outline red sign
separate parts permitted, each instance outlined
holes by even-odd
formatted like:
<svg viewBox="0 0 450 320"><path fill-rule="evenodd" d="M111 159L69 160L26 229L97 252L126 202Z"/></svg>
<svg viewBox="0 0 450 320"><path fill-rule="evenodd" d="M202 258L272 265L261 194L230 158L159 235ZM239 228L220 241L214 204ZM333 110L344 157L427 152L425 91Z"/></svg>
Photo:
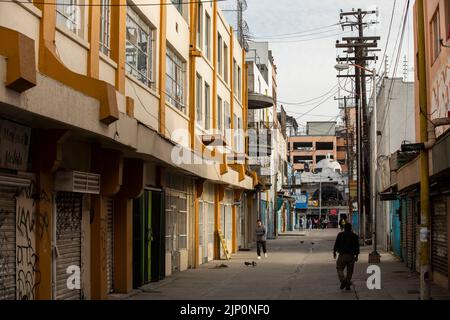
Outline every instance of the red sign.
<svg viewBox="0 0 450 320"><path fill-rule="evenodd" d="M337 215L338 212L337 209L331 209L330 211L330 215Z"/></svg>

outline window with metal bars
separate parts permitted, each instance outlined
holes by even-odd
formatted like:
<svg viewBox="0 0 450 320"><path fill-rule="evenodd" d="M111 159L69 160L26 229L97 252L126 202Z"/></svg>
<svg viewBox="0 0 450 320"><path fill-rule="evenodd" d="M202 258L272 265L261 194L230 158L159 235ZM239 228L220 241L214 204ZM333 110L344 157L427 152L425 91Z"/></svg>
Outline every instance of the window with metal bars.
<svg viewBox="0 0 450 320"><path fill-rule="evenodd" d="M106 55L109 56L111 51L110 46L110 21L111 11L110 0L101 0L101 4L100 29L100 51Z"/></svg>
<svg viewBox="0 0 450 320"><path fill-rule="evenodd" d="M153 83L153 43L152 30L149 25L145 22L135 10L130 7L127 8L126 31L126 72L150 88Z"/></svg>
<svg viewBox="0 0 450 320"><path fill-rule="evenodd" d="M166 100L178 109L186 113L185 102L185 83L185 62L168 46L166 56Z"/></svg>
<svg viewBox="0 0 450 320"><path fill-rule="evenodd" d="M76 34L81 37L83 37L84 28L83 27L83 21L84 7L81 5L84 5L84 0L59 0L56 6L56 14L57 24L62 27Z"/></svg>

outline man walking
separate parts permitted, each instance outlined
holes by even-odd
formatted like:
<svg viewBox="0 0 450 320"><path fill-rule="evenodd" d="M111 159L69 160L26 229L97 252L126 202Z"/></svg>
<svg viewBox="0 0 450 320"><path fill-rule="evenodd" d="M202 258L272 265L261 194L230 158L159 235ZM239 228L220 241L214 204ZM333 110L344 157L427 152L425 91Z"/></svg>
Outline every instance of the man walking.
<svg viewBox="0 0 450 320"><path fill-rule="evenodd" d="M360 252L358 237L352 230L352 226L350 223L346 223L344 227L344 231L339 233L336 239L333 251L333 256L336 260L336 253L340 253L339 254L336 265L338 276L341 283L340 289L350 290L351 286L351 280L353 273L354 268L354 264L358 261L358 256ZM345 267L347 270L347 276L344 275L344 271Z"/></svg>
<svg viewBox="0 0 450 320"><path fill-rule="evenodd" d="M262 221L258 219L257 224L256 230L257 244L257 255L258 255L257 259L261 259L261 246L266 259L268 257L266 247L266 228L262 225Z"/></svg>

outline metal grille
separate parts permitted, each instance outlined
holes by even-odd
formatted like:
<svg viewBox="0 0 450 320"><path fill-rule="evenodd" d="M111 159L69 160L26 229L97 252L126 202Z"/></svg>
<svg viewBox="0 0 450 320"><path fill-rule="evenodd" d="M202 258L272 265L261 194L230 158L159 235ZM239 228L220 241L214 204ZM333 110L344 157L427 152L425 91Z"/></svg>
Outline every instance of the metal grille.
<svg viewBox="0 0 450 320"><path fill-rule="evenodd" d="M179 270L180 264L179 249L187 249L187 195L183 192L168 190L166 194L166 251L172 253L172 270L175 271Z"/></svg>
<svg viewBox="0 0 450 320"><path fill-rule="evenodd" d="M206 202L205 205L206 213L207 231L207 235L208 251L207 260L210 261L213 259L214 237L214 222L215 218L214 213L214 203L210 202Z"/></svg>
<svg viewBox="0 0 450 320"><path fill-rule="evenodd" d="M433 205L432 218L432 228L431 232L432 238L431 237L432 245L432 266L433 270L437 271L443 275L448 276L448 247L447 220L447 210L445 202L441 200L437 201L432 201Z"/></svg>
<svg viewBox="0 0 450 320"><path fill-rule="evenodd" d="M110 197L107 201L107 259L107 283L108 293L112 293L114 285L113 283L114 271L114 225L113 221L114 213L114 201Z"/></svg>
<svg viewBox="0 0 450 320"><path fill-rule="evenodd" d="M408 198L407 203L407 228L406 233L407 239L407 265L411 270L415 270L415 253L416 241L415 237L416 223L413 205L413 200Z"/></svg>
<svg viewBox="0 0 450 320"><path fill-rule="evenodd" d="M8 193L0 192L0 300L14 300L16 295L16 232L15 225L16 207L14 194Z"/></svg>
<svg viewBox="0 0 450 320"><path fill-rule="evenodd" d="M69 266L76 266L81 269L81 230L82 208L82 194L63 192L58 192L56 199L56 208L57 212L56 223L56 244L57 248L56 269L56 300L78 300L82 298L81 289L70 289L68 285L68 280L71 275L67 273Z"/></svg>

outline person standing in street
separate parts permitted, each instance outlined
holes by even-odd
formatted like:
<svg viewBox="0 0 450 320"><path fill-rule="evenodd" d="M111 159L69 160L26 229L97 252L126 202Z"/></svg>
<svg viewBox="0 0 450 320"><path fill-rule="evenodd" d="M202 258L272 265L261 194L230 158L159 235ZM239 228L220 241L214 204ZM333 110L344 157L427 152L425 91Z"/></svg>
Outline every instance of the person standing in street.
<svg viewBox="0 0 450 320"><path fill-rule="evenodd" d="M351 280L353 273L355 261L357 263L360 252L358 237L352 230L352 226L350 223L346 223L344 227L344 231L339 233L336 239L333 251L333 256L336 260L336 253L339 253L339 256L337 260L336 265L338 276L341 283L340 289L351 290ZM344 269L347 269L347 273L348 274L344 275Z"/></svg>
<svg viewBox="0 0 450 320"><path fill-rule="evenodd" d="M257 224L256 230L257 244L257 259L261 259L261 246L263 251L265 258L269 257L268 256L267 254L266 241L266 228L262 225L262 221L258 219Z"/></svg>

